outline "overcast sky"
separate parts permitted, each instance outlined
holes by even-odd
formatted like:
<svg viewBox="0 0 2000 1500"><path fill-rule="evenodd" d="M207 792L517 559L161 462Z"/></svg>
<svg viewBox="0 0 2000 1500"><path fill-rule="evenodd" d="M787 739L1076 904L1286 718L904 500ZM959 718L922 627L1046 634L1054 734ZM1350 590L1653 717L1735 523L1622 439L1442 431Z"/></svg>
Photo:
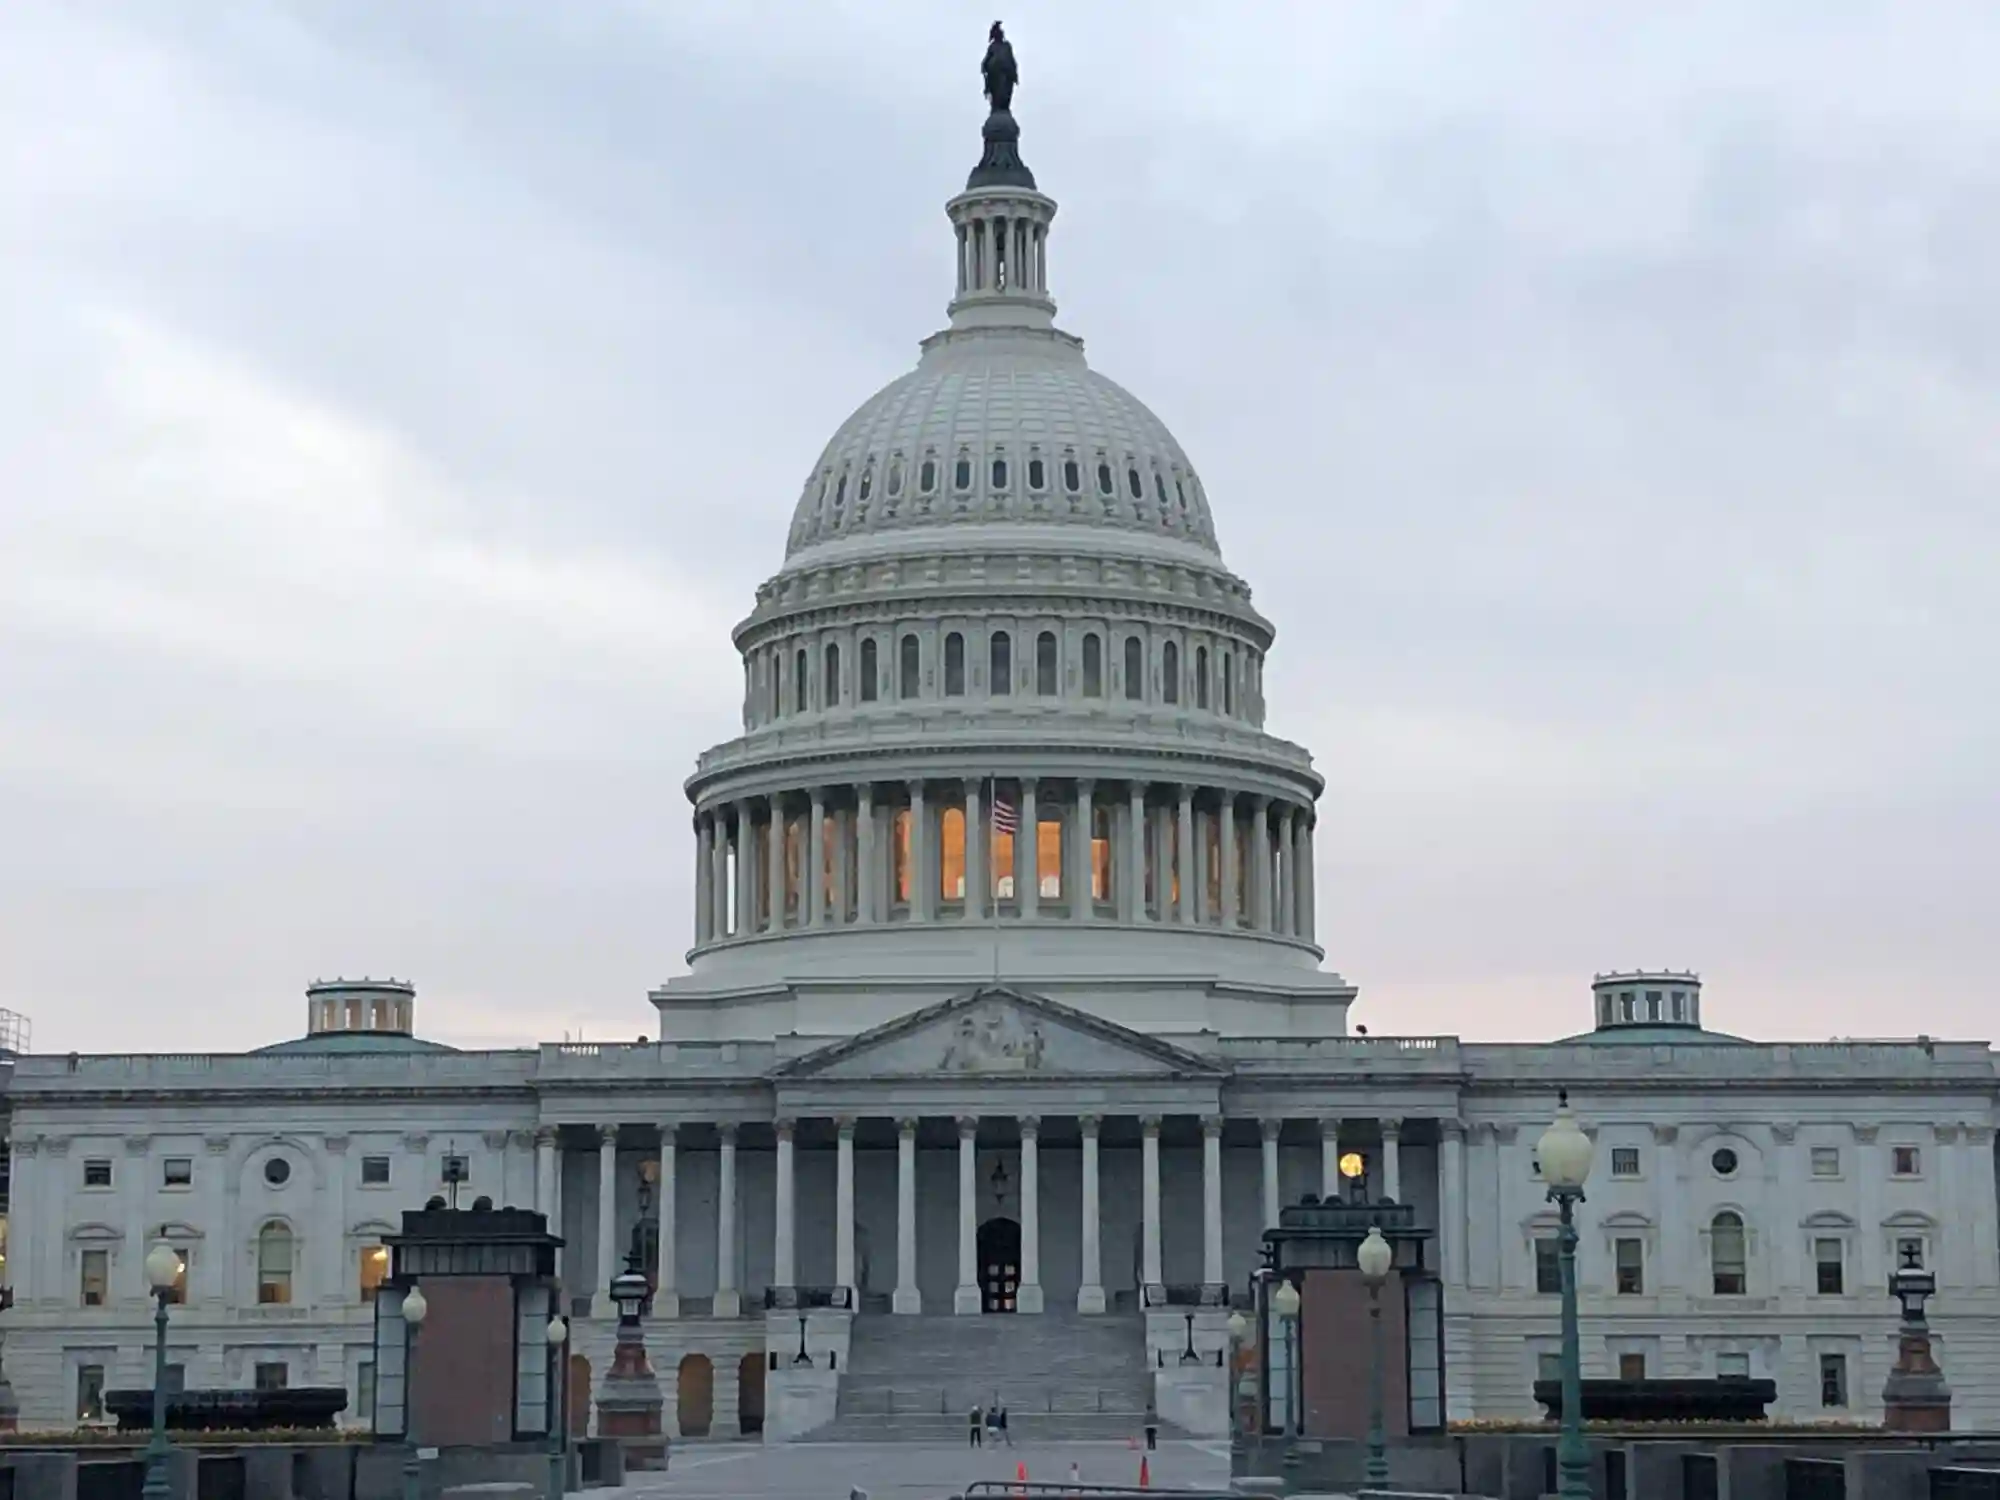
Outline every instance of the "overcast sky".
<svg viewBox="0 0 2000 1500"><path fill-rule="evenodd" d="M312 977L391 972L417 982L420 1029L471 1046L657 1032L646 989L679 970L692 923L686 772L740 721L730 627L780 561L791 506L827 435L942 323L953 257L942 206L978 155L979 58L994 7L927 0L423 0L8 0L0 9L0 1003L34 1018L36 1051L250 1047L300 1032ZM1280 631L1268 678L1272 730L1310 746L1323 772L1318 928L1372 1032L1532 1039L1585 1026L1593 970L1672 963L1704 973L1709 1024L1753 1036L1990 1035L2000 833L2000 7L1974 3L1370 4L1022 1L1008 6L1026 158L1062 206L1050 252L1061 321L1176 431L1207 483L1226 557Z"/></svg>

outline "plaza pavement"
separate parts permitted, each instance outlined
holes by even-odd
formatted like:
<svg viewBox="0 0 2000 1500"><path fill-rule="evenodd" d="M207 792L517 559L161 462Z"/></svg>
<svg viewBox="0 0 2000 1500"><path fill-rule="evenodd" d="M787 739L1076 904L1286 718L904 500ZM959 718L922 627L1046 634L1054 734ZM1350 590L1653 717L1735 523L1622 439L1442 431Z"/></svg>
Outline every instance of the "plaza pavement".
<svg viewBox="0 0 2000 1500"><path fill-rule="evenodd" d="M845 1500L856 1487L873 1500L943 1500L976 1480L1014 1480L1017 1462L1025 1463L1032 1483L1066 1481L1073 1460L1084 1484L1136 1485L1142 1453L1122 1443L1094 1442L977 1449L909 1444L812 1444L808 1445L690 1444L676 1446L666 1475L634 1474L623 1490L598 1492L613 1500L735 1500L752 1495L777 1500ZM1149 1455L1151 1485L1163 1489L1227 1485L1229 1465L1227 1443L1169 1442Z"/></svg>

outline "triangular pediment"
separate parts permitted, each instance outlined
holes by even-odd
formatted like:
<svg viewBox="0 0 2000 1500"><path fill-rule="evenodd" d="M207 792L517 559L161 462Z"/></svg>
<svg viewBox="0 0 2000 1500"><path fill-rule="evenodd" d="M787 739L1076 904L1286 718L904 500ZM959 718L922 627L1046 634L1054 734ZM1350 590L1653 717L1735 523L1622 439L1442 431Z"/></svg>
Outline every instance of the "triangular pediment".
<svg viewBox="0 0 2000 1500"><path fill-rule="evenodd" d="M1213 1060L1033 994L995 985L971 991L797 1058L775 1070L778 1078L867 1079L967 1076L1044 1078L1083 1077L1219 1078L1225 1070Z"/></svg>

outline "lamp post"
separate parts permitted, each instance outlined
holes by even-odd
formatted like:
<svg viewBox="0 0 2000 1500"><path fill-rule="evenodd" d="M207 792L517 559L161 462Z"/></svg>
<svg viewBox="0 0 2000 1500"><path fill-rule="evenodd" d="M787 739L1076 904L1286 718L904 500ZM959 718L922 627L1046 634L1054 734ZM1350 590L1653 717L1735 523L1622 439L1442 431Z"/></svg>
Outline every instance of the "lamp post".
<svg viewBox="0 0 2000 1500"><path fill-rule="evenodd" d="M1365 1477L1369 1485L1383 1488L1389 1481L1384 1424L1384 1340L1381 1311L1381 1290L1393 1262L1393 1249L1381 1233L1379 1225L1372 1224L1356 1253L1357 1266L1368 1287L1370 1296L1371 1354L1369 1391L1370 1415L1366 1454Z"/></svg>
<svg viewBox="0 0 2000 1500"><path fill-rule="evenodd" d="M1249 1331L1249 1322L1240 1311L1232 1311L1227 1322L1227 1333L1229 1344L1229 1378L1228 1382L1230 1425L1232 1445L1239 1443L1242 1436L1243 1424L1241 1389L1242 1350Z"/></svg>
<svg viewBox="0 0 2000 1500"><path fill-rule="evenodd" d="M1286 1354L1287 1406L1286 1430L1289 1436L1303 1436L1302 1393L1303 1385L1298 1368L1296 1326L1302 1302L1297 1288L1289 1279L1280 1279L1270 1298L1270 1308L1283 1327Z"/></svg>
<svg viewBox="0 0 2000 1500"><path fill-rule="evenodd" d="M567 1418L566 1385L567 1361L565 1349L569 1331L566 1321L558 1314L547 1324L546 1337L554 1365L552 1373L552 1411L549 1429L549 1477L548 1500L561 1500L566 1490L566 1461L565 1444L568 1423Z"/></svg>
<svg viewBox="0 0 2000 1500"><path fill-rule="evenodd" d="M408 1334L405 1368L405 1435L408 1451L403 1470L403 1500L420 1500L421 1486L420 1452L417 1443L415 1362L419 1331L428 1311L427 1302L418 1286L413 1285L403 1299L401 1312Z"/></svg>
<svg viewBox="0 0 2000 1500"><path fill-rule="evenodd" d="M181 1259L169 1244L157 1242L144 1258L143 1268L155 1305L156 1336L150 1436L146 1452L146 1467L142 1490L143 1500L167 1500L172 1486L167 1471L168 1446L165 1429L166 1407L165 1379L167 1366L166 1347L169 1297L183 1270Z"/></svg>
<svg viewBox="0 0 2000 1500"><path fill-rule="evenodd" d="M1558 1239L1561 1300L1561 1422L1558 1443L1558 1496L1563 1500L1589 1500L1589 1460L1582 1438L1580 1357L1576 1284L1576 1247L1578 1238L1573 1219L1574 1206L1585 1200L1584 1187L1593 1163L1594 1145L1571 1116L1566 1089L1559 1092L1558 1114L1538 1143L1537 1157L1547 1188L1547 1198L1558 1205L1560 1223Z"/></svg>

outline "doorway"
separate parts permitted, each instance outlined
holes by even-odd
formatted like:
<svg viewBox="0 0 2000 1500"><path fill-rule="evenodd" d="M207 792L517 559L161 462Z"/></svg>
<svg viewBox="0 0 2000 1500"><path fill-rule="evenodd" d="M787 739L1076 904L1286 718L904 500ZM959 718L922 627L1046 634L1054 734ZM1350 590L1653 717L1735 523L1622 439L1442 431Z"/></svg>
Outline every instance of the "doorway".
<svg viewBox="0 0 2000 1500"><path fill-rule="evenodd" d="M761 1351L743 1354L738 1366L738 1426L740 1436L760 1435L764 1428L766 1355Z"/></svg>
<svg viewBox="0 0 2000 1500"><path fill-rule="evenodd" d="M1015 1312L1020 1273L1021 1230L1018 1221L997 1216L982 1223L977 1232L976 1245L983 1313L1011 1313Z"/></svg>
<svg viewBox="0 0 2000 1500"><path fill-rule="evenodd" d="M698 1353L690 1353L682 1358L678 1367L676 1406L679 1435L685 1438L709 1437L713 1419L713 1366L708 1357Z"/></svg>
<svg viewBox="0 0 2000 1500"><path fill-rule="evenodd" d="M568 1360L567 1387L568 1426L571 1438L578 1441L588 1436L592 1394L591 1387L592 1370L588 1358L579 1353L572 1353Z"/></svg>

